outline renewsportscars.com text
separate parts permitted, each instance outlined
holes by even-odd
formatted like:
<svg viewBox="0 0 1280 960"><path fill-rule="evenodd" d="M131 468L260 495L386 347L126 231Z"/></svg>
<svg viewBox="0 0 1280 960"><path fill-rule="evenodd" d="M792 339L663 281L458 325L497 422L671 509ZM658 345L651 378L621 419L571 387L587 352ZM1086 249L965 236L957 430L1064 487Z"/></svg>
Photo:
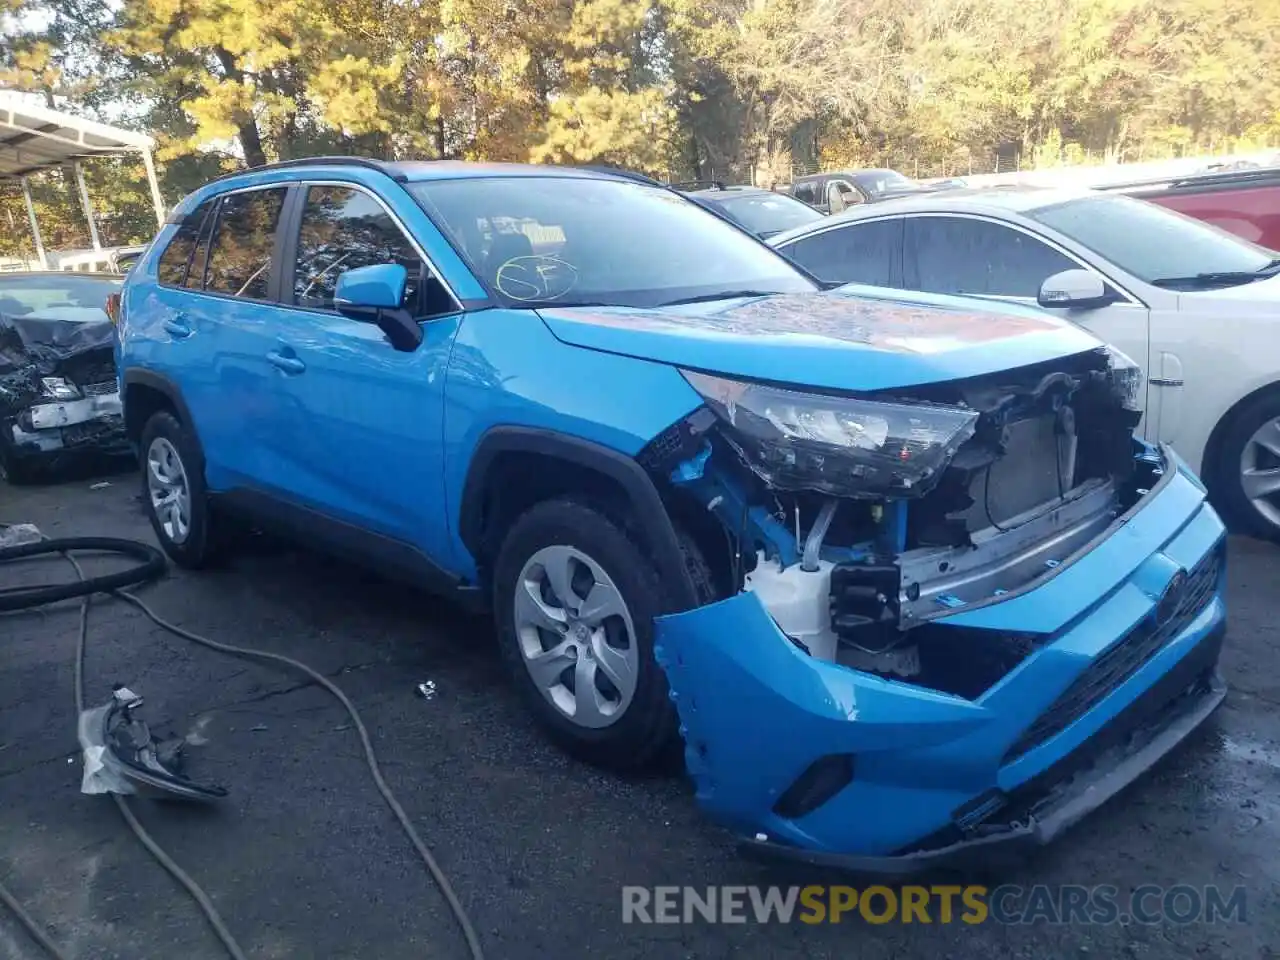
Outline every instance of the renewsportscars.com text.
<svg viewBox="0 0 1280 960"><path fill-rule="evenodd" d="M847 922L921 924L1077 924L1096 925L1224 923L1244 923L1247 919L1247 894L1243 887L1141 885L1123 892L1116 886L1047 885L1023 886L938 885L893 887L874 885L866 887L810 885L806 886L622 887L622 919L624 923L799 923L818 924Z"/></svg>

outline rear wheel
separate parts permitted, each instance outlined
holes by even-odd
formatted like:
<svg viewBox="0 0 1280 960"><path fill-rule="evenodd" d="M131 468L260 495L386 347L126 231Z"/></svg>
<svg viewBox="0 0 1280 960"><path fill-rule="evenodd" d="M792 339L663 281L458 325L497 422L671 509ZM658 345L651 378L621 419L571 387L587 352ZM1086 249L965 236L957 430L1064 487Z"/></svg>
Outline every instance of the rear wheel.
<svg viewBox="0 0 1280 960"><path fill-rule="evenodd" d="M1224 511L1235 526L1260 538L1280 539L1280 395L1266 395L1258 398L1235 413L1225 430L1221 447L1222 455L1217 464L1219 495Z"/></svg>
<svg viewBox="0 0 1280 960"><path fill-rule="evenodd" d="M189 430L170 411L162 410L152 415L143 428L140 445L142 457L142 493L146 512L160 545L174 563L187 568L201 568L221 558L226 534L210 507L203 474L203 459L197 442Z"/></svg>
<svg viewBox="0 0 1280 960"><path fill-rule="evenodd" d="M535 716L563 748L586 761L623 770L650 764L674 742L679 727L663 673L653 657L653 618L671 610L670 592L652 563L626 530L601 510L568 498L538 503L517 520L501 547L494 573L494 608L502 653L514 681Z"/></svg>

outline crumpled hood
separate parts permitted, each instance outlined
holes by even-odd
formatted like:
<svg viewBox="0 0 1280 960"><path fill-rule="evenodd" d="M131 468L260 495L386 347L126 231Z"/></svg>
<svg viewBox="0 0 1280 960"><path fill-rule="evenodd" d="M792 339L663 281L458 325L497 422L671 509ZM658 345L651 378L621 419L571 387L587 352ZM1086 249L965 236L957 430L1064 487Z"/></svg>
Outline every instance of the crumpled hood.
<svg viewBox="0 0 1280 960"><path fill-rule="evenodd" d="M104 311L95 308L69 307L47 309L41 313L19 316L0 313L0 372L5 372L25 366L36 360L55 361L95 350L112 348L115 338L115 329Z"/></svg>
<svg viewBox="0 0 1280 960"><path fill-rule="evenodd" d="M658 309L599 307L544 308L538 311L556 337L568 344L717 373L827 389L871 391L967 378L1041 362L1098 348L1101 342L1078 327L1035 310L1000 303L976 308L971 300L850 285L834 291L779 295Z"/></svg>
<svg viewBox="0 0 1280 960"><path fill-rule="evenodd" d="M8 416L31 405L41 394L40 380L45 377L62 376L79 385L103 383L115 378L113 348L115 341L115 329L103 311L77 308L51 308L38 315L31 314L18 316L0 313L0 417Z"/></svg>

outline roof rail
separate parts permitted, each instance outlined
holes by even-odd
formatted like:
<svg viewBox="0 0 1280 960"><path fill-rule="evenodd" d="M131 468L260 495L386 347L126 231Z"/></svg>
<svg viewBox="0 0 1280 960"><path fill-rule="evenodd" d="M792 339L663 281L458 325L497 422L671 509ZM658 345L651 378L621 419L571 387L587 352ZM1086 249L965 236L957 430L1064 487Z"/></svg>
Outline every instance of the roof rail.
<svg viewBox="0 0 1280 960"><path fill-rule="evenodd" d="M655 186L663 187L668 186L645 174L623 168L615 167L604 164L577 165L576 169L580 169L625 178Z"/></svg>
<svg viewBox="0 0 1280 960"><path fill-rule="evenodd" d="M1225 185L1272 179L1280 175L1280 166L1226 170L1203 171L1186 174L1115 183L1100 184L1091 189L1103 191L1120 191L1150 187L1165 187L1173 189L1205 185Z"/></svg>
<svg viewBox="0 0 1280 960"><path fill-rule="evenodd" d="M388 162L366 157L350 156L317 156L278 161L248 168L223 175L209 182L216 182L245 174L309 166L355 166L376 170L400 182L404 182L407 178L404 174L393 169Z"/></svg>
<svg viewBox="0 0 1280 960"><path fill-rule="evenodd" d="M705 185L718 190L725 190L725 186L722 180L694 180L675 183L670 185L673 189L680 190L693 190Z"/></svg>

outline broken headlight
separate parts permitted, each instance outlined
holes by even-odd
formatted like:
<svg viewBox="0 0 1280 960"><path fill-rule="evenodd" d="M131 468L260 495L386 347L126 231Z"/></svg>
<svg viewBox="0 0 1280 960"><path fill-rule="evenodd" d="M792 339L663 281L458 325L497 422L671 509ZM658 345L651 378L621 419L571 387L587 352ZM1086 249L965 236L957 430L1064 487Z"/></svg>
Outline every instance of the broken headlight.
<svg viewBox="0 0 1280 960"><path fill-rule="evenodd" d="M41 379L41 398L53 401L69 401L82 399L82 392L77 386L64 378L56 377L46 377Z"/></svg>
<svg viewBox="0 0 1280 960"><path fill-rule="evenodd" d="M919 497L931 490L957 449L974 434L979 413L963 407L879 401L804 393L683 370L683 375L725 425L725 435L756 474L777 489L818 491L852 498Z"/></svg>
<svg viewBox="0 0 1280 960"><path fill-rule="evenodd" d="M1108 344L1104 349L1108 364L1108 378L1117 398L1127 410L1138 412L1142 411L1143 373L1141 367L1126 354Z"/></svg>

